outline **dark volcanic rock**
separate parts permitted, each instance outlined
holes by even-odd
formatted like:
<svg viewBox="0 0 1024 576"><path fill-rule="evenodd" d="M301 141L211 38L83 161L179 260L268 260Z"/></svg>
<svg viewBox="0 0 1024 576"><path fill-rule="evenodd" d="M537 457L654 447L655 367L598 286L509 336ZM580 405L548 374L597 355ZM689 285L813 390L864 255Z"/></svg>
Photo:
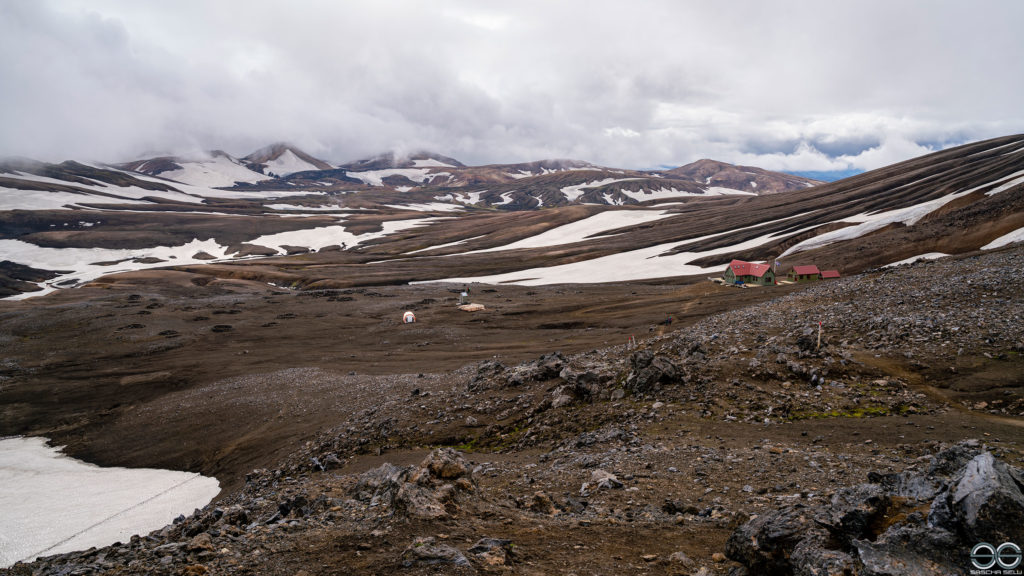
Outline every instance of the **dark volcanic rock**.
<svg viewBox="0 0 1024 576"><path fill-rule="evenodd" d="M991 453L979 450L977 442L967 441L935 455L926 471L884 475L869 474L871 482L838 490L828 504L810 508L799 503L758 517L739 527L728 540L726 554L746 567L753 574L780 575L800 574L922 575L963 573L969 551L978 542L1019 542L1024 540L1024 497L1021 471L995 459Z"/></svg>
<svg viewBox="0 0 1024 576"><path fill-rule="evenodd" d="M654 391L664 385L686 380L685 375L674 363L664 356L655 355L651 350L642 350L633 354L630 359L631 371L626 381L626 388L636 394L646 394Z"/></svg>
<svg viewBox="0 0 1024 576"><path fill-rule="evenodd" d="M418 466L400 468L390 464L386 464L362 474L354 490L356 499L370 502L371 506L383 506L395 513L429 519L446 517L457 505L458 495L475 491L466 461L452 448L441 448L434 451Z"/></svg>
<svg viewBox="0 0 1024 576"><path fill-rule="evenodd" d="M471 567L468 559L457 549L444 544L437 543L434 537L418 537L403 552L401 556L403 566L407 567L429 565L451 565L465 567Z"/></svg>

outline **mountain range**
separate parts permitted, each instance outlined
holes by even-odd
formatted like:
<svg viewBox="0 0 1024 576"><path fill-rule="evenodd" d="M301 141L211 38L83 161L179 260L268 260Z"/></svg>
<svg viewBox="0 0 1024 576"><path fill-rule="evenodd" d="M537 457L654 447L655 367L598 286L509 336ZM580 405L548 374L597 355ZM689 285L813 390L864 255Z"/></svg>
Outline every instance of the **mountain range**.
<svg viewBox="0 0 1024 576"><path fill-rule="evenodd" d="M202 158L155 157L114 166L92 165L71 161L52 165L23 159L0 162L0 257L4 290L7 295L81 284L115 271L154 267L202 265L206 273L255 275L300 286L330 286L436 280L538 283L587 282L707 275L733 258L761 261L812 262L853 272L917 257L958 254L1013 240L1023 226L1024 137L1015 135L960 146L828 184L754 168L703 160L671 170L645 171L611 169L573 160L546 160L528 163L468 166L452 158L424 152L405 155L387 154L335 166L286 144L273 145L241 158L219 151ZM301 253L317 263L315 275L253 258Z"/></svg>

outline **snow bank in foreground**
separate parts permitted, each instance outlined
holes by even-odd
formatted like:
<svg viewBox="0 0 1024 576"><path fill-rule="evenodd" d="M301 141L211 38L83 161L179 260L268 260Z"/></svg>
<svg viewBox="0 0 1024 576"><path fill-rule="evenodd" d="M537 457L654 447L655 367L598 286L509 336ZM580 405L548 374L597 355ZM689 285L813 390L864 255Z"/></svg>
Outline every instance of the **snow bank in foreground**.
<svg viewBox="0 0 1024 576"><path fill-rule="evenodd" d="M46 447L44 438L7 438L0 441L0 511L0 569L41 556L105 546L118 541L127 542L134 534L145 534L169 524L180 514L187 514L208 504L220 491L218 480L194 473L149 469L103 468L67 457L56 448Z"/></svg>

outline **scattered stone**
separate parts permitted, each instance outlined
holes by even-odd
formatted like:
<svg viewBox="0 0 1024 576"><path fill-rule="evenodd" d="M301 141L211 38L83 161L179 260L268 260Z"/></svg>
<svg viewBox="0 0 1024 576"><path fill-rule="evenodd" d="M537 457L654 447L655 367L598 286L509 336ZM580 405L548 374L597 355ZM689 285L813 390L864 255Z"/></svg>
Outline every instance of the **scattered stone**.
<svg viewBox="0 0 1024 576"><path fill-rule="evenodd" d="M471 566L468 560L457 548L444 544L439 544L434 537L417 537L401 554L402 565L406 567L438 565L451 565L465 567Z"/></svg>
<svg viewBox="0 0 1024 576"><path fill-rule="evenodd" d="M473 545L468 551L468 553L487 566L504 566L511 562L513 558L513 549L511 540L488 538L482 538Z"/></svg>

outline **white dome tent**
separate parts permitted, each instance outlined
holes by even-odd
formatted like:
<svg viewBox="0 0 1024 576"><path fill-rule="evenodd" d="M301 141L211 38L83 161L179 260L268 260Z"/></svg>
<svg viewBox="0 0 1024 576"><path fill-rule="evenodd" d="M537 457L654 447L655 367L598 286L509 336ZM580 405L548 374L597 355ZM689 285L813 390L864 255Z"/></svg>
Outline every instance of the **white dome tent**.
<svg viewBox="0 0 1024 576"><path fill-rule="evenodd" d="M403 315L402 321L407 324L416 322L416 318L415 314L411 311L406 311Z"/></svg>

